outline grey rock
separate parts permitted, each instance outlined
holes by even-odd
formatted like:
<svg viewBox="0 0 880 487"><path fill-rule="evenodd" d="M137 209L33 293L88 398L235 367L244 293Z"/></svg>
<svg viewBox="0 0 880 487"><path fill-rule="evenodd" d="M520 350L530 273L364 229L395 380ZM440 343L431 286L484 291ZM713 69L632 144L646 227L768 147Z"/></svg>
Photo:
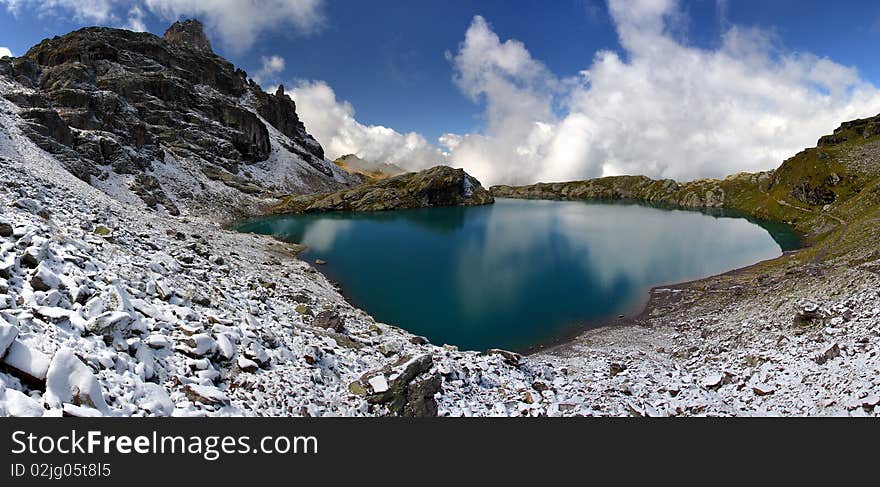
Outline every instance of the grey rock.
<svg viewBox="0 0 880 487"><path fill-rule="evenodd" d="M312 321L312 325L318 327L332 330L338 333L343 331L344 325L344 319L335 311L326 310L319 313Z"/></svg>

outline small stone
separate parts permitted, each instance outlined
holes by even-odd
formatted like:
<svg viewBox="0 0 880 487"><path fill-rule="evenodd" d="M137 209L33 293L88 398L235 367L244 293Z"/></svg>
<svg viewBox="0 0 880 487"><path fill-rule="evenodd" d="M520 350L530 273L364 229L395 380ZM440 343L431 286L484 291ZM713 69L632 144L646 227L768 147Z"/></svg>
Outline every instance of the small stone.
<svg viewBox="0 0 880 487"><path fill-rule="evenodd" d="M242 356L239 356L237 362L238 368L244 372L252 373L255 372L259 369L259 365L255 362Z"/></svg>
<svg viewBox="0 0 880 487"><path fill-rule="evenodd" d="M304 355L304 359L309 365L313 365L321 360L322 355L323 355L321 351L318 347L314 346L308 346L306 352Z"/></svg>
<svg viewBox="0 0 880 487"><path fill-rule="evenodd" d="M36 291L42 291L46 292L59 287L61 283L59 278L50 270L44 264L40 264L30 281L31 287Z"/></svg>
<svg viewBox="0 0 880 487"><path fill-rule="evenodd" d="M876 394L873 394L866 397L862 400L862 406L866 408L873 408L880 404L880 395Z"/></svg>
<svg viewBox="0 0 880 487"><path fill-rule="evenodd" d="M372 389L373 393L378 394L385 392L389 390L389 386L386 379L384 375L380 374L369 379L368 382Z"/></svg>
<svg viewBox="0 0 880 487"><path fill-rule="evenodd" d="M349 392L356 395L367 395L367 390L363 386L360 381L355 381L350 383L348 387Z"/></svg>
<svg viewBox="0 0 880 487"><path fill-rule="evenodd" d="M815 360L819 365L823 365L828 361L834 359L840 355L840 349L838 343L834 343L825 347L816 355Z"/></svg>
<svg viewBox="0 0 880 487"><path fill-rule="evenodd" d="M759 383L761 384L756 384L752 386L753 392L758 396L765 396L774 394L776 389L772 386L767 384Z"/></svg>
<svg viewBox="0 0 880 487"><path fill-rule="evenodd" d="M428 345L429 341L425 337L419 336L414 336L409 339L410 343L417 345Z"/></svg>
<svg viewBox="0 0 880 487"><path fill-rule="evenodd" d="M25 382L33 384L44 384L46 379L51 359L49 356L37 350L31 348L18 340L14 340L1 361L6 365L8 370Z"/></svg>
<svg viewBox="0 0 880 487"><path fill-rule="evenodd" d="M387 357L400 353L404 347L404 343L400 340L393 339L395 340L389 340L382 343L378 346L380 353Z"/></svg>
<svg viewBox="0 0 880 487"><path fill-rule="evenodd" d="M0 222L0 237L8 238L12 236L14 232L14 231L13 227L9 224L5 222Z"/></svg>
<svg viewBox="0 0 880 487"><path fill-rule="evenodd" d="M610 373L611 377L614 377L628 369L625 365L621 363L613 362L610 365Z"/></svg>
<svg viewBox="0 0 880 487"><path fill-rule="evenodd" d="M707 376L700 381L700 385L708 389L717 389L721 387L724 378L723 374L718 373L714 374L711 374Z"/></svg>
<svg viewBox="0 0 880 487"><path fill-rule="evenodd" d="M95 409L106 415L111 413L104 399L101 387L96 377L91 371L70 349L62 348L53 357L47 372L46 392L44 398L47 405L55 409L62 409L65 404L72 404L78 407L86 407Z"/></svg>

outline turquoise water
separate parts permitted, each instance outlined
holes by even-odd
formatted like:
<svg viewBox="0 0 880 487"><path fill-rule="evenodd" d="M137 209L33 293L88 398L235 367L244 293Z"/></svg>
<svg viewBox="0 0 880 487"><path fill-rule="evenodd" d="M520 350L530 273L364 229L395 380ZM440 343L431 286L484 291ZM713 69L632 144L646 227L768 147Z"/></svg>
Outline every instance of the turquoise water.
<svg viewBox="0 0 880 487"><path fill-rule="evenodd" d="M495 205L469 208L453 207L374 213L331 213L264 218L239 225L239 231L276 235L309 246L302 258L326 260L320 270L340 283L347 298L380 321L399 326L439 344L448 343L467 349L502 348L524 350L624 313L637 311L653 286L698 279L773 258L798 245L797 236L784 225L765 225L735 216L622 204L498 199Z"/></svg>

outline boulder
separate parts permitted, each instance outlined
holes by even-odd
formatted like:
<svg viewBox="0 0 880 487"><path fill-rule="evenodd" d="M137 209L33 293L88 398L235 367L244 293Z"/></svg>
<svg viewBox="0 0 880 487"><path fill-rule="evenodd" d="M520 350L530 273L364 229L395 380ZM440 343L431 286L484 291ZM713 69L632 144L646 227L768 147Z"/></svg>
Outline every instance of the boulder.
<svg viewBox="0 0 880 487"><path fill-rule="evenodd" d="M54 289L58 289L61 285L59 277L46 266L45 263L40 263L30 280L31 287L36 291L42 291L47 292Z"/></svg>
<svg viewBox="0 0 880 487"><path fill-rule="evenodd" d="M186 384L183 389L184 394L191 402L214 406L224 406L230 404L230 397L226 394L216 387L193 384Z"/></svg>
<svg viewBox="0 0 880 487"><path fill-rule="evenodd" d="M336 311L327 310L319 313L312 321L312 325L318 327L332 330L338 333L342 332L344 327L344 320Z"/></svg>
<svg viewBox="0 0 880 487"><path fill-rule="evenodd" d="M19 328L11 324L0 318L0 359L2 359L17 337L19 333Z"/></svg>
<svg viewBox="0 0 880 487"><path fill-rule="evenodd" d="M19 391L4 386L0 386L0 417L6 416L11 417L42 417L45 411L43 405L27 395Z"/></svg>
<svg viewBox="0 0 880 487"><path fill-rule="evenodd" d="M616 362L612 362L610 365L610 373L611 377L617 376L618 375L627 369L626 365Z"/></svg>
<svg viewBox="0 0 880 487"><path fill-rule="evenodd" d="M195 357L205 357L212 356L217 352L218 346L218 342L208 334L200 333L188 337L182 341L183 346L180 348L183 352Z"/></svg>
<svg viewBox="0 0 880 487"><path fill-rule="evenodd" d="M434 374L419 380L414 381L407 387L407 401L404 406L402 416L409 417L436 417L438 413L438 405L434 396L442 391L442 377L438 374Z"/></svg>
<svg viewBox="0 0 880 487"><path fill-rule="evenodd" d="M518 366L522 360L522 356L516 353L504 350L498 349L491 349L487 351L487 355L497 355L501 357L508 365L514 366Z"/></svg>
<svg viewBox="0 0 880 487"><path fill-rule="evenodd" d="M48 371L50 365L51 357L41 352L26 345L22 341L15 339L3 357L2 362L11 373L23 381L34 385L41 386L45 383Z"/></svg>
<svg viewBox="0 0 880 487"><path fill-rule="evenodd" d="M826 317L819 304L808 300L801 300L796 305L796 310L794 320L794 324L798 326L805 326L817 321L824 319Z"/></svg>
<svg viewBox="0 0 880 487"><path fill-rule="evenodd" d="M62 348L56 352L50 363L47 373L45 401L48 406L53 409L62 409L65 404L71 404L75 406L93 408L105 415L109 415L110 411L104 399L100 384L92 372L70 349Z"/></svg>
<svg viewBox="0 0 880 487"><path fill-rule="evenodd" d="M364 395L367 403L387 406L391 415L416 417L437 416L437 406L434 395L442 390L442 377L438 374L429 374L433 364L433 357L427 353L419 356L408 355L383 368L366 373L358 380L349 385L349 392L359 395Z"/></svg>

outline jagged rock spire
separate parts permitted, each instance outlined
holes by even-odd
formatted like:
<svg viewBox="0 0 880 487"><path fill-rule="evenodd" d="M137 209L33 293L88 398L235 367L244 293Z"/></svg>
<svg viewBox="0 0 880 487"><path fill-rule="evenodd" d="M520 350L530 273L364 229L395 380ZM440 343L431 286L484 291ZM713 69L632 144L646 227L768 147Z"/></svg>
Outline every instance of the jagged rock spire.
<svg viewBox="0 0 880 487"><path fill-rule="evenodd" d="M177 21L168 28L164 34L164 38L169 41L179 43L188 44L198 49L213 52L211 44L204 32L203 24L198 19L190 19L183 21Z"/></svg>

